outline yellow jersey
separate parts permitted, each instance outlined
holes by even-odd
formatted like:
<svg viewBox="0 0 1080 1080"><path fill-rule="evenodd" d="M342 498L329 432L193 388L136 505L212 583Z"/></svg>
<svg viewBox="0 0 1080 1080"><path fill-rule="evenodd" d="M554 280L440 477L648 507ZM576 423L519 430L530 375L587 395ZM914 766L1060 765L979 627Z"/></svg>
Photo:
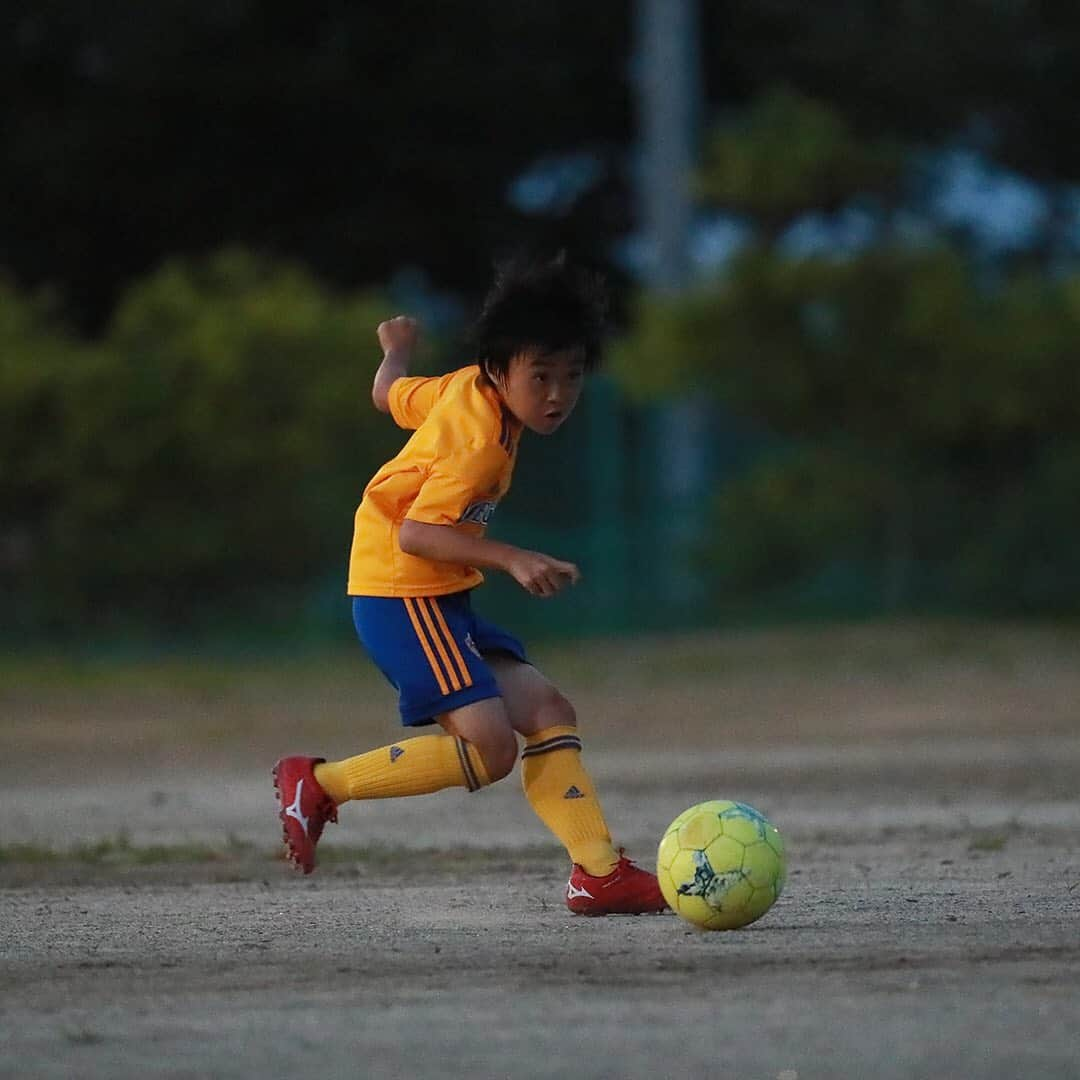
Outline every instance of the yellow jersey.
<svg viewBox="0 0 1080 1080"><path fill-rule="evenodd" d="M495 389L482 375L476 364L439 377L405 377L395 380L387 394L391 416L401 428L414 431L399 454L379 469L366 488L355 516L348 579L348 595L387 597L436 596L463 591L482 583L483 575L474 567L432 561L402 552L397 538L404 519L462 529L473 535L483 535L493 509L509 489L522 425L505 409Z"/></svg>

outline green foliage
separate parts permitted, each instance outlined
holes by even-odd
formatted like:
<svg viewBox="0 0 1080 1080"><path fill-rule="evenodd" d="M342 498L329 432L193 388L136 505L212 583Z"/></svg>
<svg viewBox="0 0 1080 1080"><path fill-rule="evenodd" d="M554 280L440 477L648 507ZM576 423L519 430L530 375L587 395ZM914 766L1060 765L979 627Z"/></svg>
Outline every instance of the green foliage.
<svg viewBox="0 0 1080 1080"><path fill-rule="evenodd" d="M10 602L0 605L0 619L11 619L14 612L32 598L43 605L45 586L33 577L41 547L48 546L55 527L54 515L58 501L72 485L73 471L79 466L65 442L70 425L70 407L81 368L95 362L93 349L78 344L55 325L47 297L28 298L5 283L0 283L0 583Z"/></svg>
<svg viewBox="0 0 1080 1080"><path fill-rule="evenodd" d="M908 405L925 404L930 381L939 395L949 391L935 380L942 336L955 333L957 320L972 321L970 286L955 255L946 251L875 251L849 262L823 258L789 260L755 249L738 259L728 275L680 297L644 297L638 307L634 335L617 348L613 365L631 388L641 395L684 391L687 385L704 386L725 401L779 433L795 436L818 435L842 427L875 441L885 440L898 412L911 413ZM923 422L930 426L938 409L931 403ZM672 355L675 363L657 362Z"/></svg>
<svg viewBox="0 0 1080 1080"><path fill-rule="evenodd" d="M862 560L868 556L864 524L879 498L874 470L859 466L858 458L833 447L815 447L802 451L787 451L766 455L716 494L713 522L720 542L706 553L726 594L731 598L769 596L812 574L816 568L842 558Z"/></svg>
<svg viewBox="0 0 1080 1080"><path fill-rule="evenodd" d="M338 559L343 565L349 536L348 513L391 437L390 425L370 407L370 380L377 352L373 329L387 311L375 297L331 297L300 269L230 251L204 261L169 263L128 293L99 345L83 346L47 330L40 305L5 293L0 302L5 347L0 404L6 415L2 484L7 519L2 530L19 555L15 586L22 602L5 611L5 619L57 625L108 623L131 613L179 626L211 607L250 602L265 588L307 583Z"/></svg>
<svg viewBox="0 0 1080 1080"><path fill-rule="evenodd" d="M994 288L980 287L960 254L944 246L930 249L875 248L853 259L790 259L755 248L736 261L726 275L685 296L641 298L634 335L620 343L613 366L628 387L645 397L705 390L733 413L784 439L787 452L759 460L716 497L716 546L709 558L726 590L757 595L818 576L838 559L878 568L868 584L888 606L923 599L983 607L1066 609L1080 597L1080 557L1069 537L1080 522L1076 477L1076 432L1080 430L1080 278L1055 281L1027 274L1006 278Z"/></svg>
<svg viewBox="0 0 1080 1080"><path fill-rule="evenodd" d="M808 4L795 0L752 0L738 5L702 5L710 31L703 42L707 70L722 75L721 96L731 100L733 88L751 87L751 93L776 82L794 82L801 90L836 106L862 133L889 133L911 141L937 140L971 128L974 118L982 132L992 132L996 155L1010 167L1068 184L1080 169L1077 111L1067 107L1066 85L1080 58L1080 7L990 0L954 0L947 4L915 3L891 4L852 3Z"/></svg>
<svg viewBox="0 0 1080 1080"><path fill-rule="evenodd" d="M707 557L726 595L766 598L785 589L810 589L842 564L889 608L910 602L957 603L970 607L1068 610L1080 603L1080 551L1070 538L1080 524L1077 472L1080 467L1080 279L1025 272L980 277L958 248L943 242L910 246L884 242L853 257L787 257L777 242L781 228L809 210L837 208L861 193L874 193L888 209L904 156L888 141L860 141L830 108L786 91L774 92L712 134L699 187L707 199L751 217L755 241L716 279L680 296L642 296L636 304L634 332L615 349L613 369L630 392L645 400L703 391L780 443L782 450L758 459L717 495L714 508L715 542ZM885 211L880 234L892 236Z"/></svg>
<svg viewBox="0 0 1080 1080"><path fill-rule="evenodd" d="M811 209L834 209L861 192L891 193L900 178L904 158L898 146L888 141L860 142L837 113L822 104L788 90L775 90L764 95L733 123L715 127L707 143L698 189L707 200L734 211L750 215L774 229Z"/></svg>
<svg viewBox="0 0 1080 1080"><path fill-rule="evenodd" d="M960 253L941 245L930 249L878 248L846 261L823 257L790 259L756 248L739 258L725 276L681 297L643 296L636 305L634 334L616 348L612 367L631 391L644 398L682 392L688 385L703 386L740 411L791 437L818 437L838 430L876 446L934 447L947 440L1058 426L1066 430L1080 419L1080 368L1072 361L1080 334L1080 278L1057 283L1027 275L1007 280L996 290L980 289Z"/></svg>
<svg viewBox="0 0 1080 1080"><path fill-rule="evenodd" d="M948 564L953 587L973 607L988 609L1000 607L1003 596L1010 608L1027 613L1041 612L1074 613L1080 600L1080 558L1075 534L1080 526L1080 436L1074 433L1071 438L1049 439L1042 445L1029 468L1011 470L988 514L985 506L973 506L965 529L958 531L962 539Z"/></svg>

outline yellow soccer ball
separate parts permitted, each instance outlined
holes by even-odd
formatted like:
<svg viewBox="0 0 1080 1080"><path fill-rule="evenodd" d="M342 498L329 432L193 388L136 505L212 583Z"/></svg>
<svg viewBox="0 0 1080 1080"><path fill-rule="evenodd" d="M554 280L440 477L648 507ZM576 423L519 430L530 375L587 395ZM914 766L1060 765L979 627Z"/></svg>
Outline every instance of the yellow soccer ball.
<svg viewBox="0 0 1080 1080"><path fill-rule="evenodd" d="M673 911L698 928L709 930L727 930L749 925L767 912L782 892L786 874L785 848L780 833L761 813L746 804L725 800L715 800L692 806L677 817L664 834L658 849L657 873L663 896Z"/></svg>

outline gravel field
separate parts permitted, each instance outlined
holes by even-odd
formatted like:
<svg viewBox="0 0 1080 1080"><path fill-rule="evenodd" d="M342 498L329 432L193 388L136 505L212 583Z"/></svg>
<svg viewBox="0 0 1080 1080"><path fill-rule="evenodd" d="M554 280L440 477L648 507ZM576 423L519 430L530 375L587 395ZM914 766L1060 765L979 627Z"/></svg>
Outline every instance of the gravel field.
<svg viewBox="0 0 1080 1080"><path fill-rule="evenodd" d="M789 842L789 887L771 912L744 931L703 935L672 916L591 920L571 917L561 902L567 862L525 804L515 777L472 797L456 791L414 800L348 806L324 843L324 863L312 878L296 877L274 852L278 835L267 769L278 752L349 753L393 736L384 692L368 685L277 676L183 680L159 673L57 682L36 672L1 690L0 885L0 1077L673 1077L687 1074L744 1078L1074 1078L1080 1076L1080 667L1058 637L1011 635L980 654L920 652L904 627L853 653L851 635L810 643L798 636L696 642L718 658L709 674L666 679L611 669L611 679L587 679L568 662L561 680L578 702L590 760L619 840L646 863L666 823L689 803L720 796L751 802L772 817Z"/></svg>

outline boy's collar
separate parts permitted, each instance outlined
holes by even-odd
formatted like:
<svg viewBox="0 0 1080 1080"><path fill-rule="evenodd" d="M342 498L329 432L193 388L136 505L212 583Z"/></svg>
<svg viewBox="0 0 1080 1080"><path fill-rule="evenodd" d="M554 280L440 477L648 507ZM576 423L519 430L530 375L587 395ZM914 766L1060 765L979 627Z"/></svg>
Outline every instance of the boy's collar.
<svg viewBox="0 0 1080 1080"><path fill-rule="evenodd" d="M523 429L523 425L506 406L497 388L480 366L477 378L477 386L498 412L500 423L499 443L508 454L512 454L518 438Z"/></svg>
<svg viewBox="0 0 1080 1080"><path fill-rule="evenodd" d="M524 424L512 413L503 400L498 387L484 373L484 368L477 365L479 373L476 377L476 384L488 401L499 410L499 418L504 427L509 427L514 436L521 433Z"/></svg>
<svg viewBox="0 0 1080 1080"><path fill-rule="evenodd" d="M523 426L504 404L500 402L501 420L499 442L508 455L512 455L518 438Z"/></svg>

